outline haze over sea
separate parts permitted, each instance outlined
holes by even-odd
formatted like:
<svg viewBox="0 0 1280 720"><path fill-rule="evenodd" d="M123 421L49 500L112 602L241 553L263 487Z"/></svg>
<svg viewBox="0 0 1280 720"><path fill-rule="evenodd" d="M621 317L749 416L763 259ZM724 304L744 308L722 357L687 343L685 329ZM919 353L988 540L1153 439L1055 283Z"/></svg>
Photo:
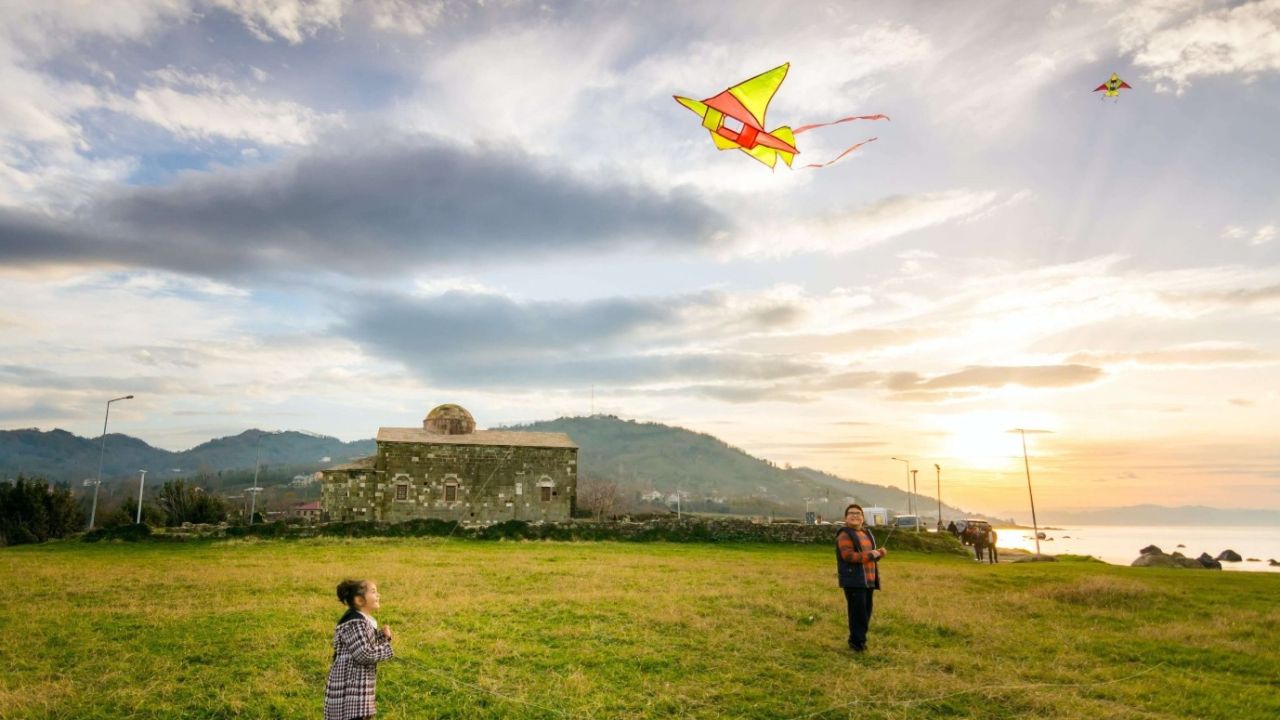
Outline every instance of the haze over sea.
<svg viewBox="0 0 1280 720"><path fill-rule="evenodd" d="M1240 526L1097 526L1075 525L1041 529L1050 540L1041 540L1041 551L1047 554L1072 554L1091 555L1111 564L1130 565L1138 556L1141 548L1154 544L1166 553L1180 552L1189 557L1196 557L1205 552L1216 558L1223 550L1232 549L1243 558L1257 558L1260 562L1223 563L1223 569L1243 571L1280 571L1280 567L1269 567L1268 560L1272 558L1280 560L1280 528ZM1032 530L998 529L1000 548L1018 548L1035 552L1035 542Z"/></svg>

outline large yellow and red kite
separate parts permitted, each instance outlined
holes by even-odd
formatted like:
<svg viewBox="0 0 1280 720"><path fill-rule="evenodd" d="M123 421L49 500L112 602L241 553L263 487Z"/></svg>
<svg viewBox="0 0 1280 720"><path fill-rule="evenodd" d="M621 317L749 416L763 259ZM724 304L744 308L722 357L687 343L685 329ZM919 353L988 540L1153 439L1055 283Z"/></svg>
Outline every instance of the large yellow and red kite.
<svg viewBox="0 0 1280 720"><path fill-rule="evenodd" d="M767 132L764 128L766 109L789 71L789 62L729 88L715 96L701 101L675 95L675 100L702 118L702 126L708 130L717 148L721 150L739 149L771 168L775 167L778 157L790 168L795 155L799 154L794 136L813 129L856 120L889 120L884 114L852 116L825 123L805 125L794 129L784 125ZM805 165L811 168L824 167L838 161L863 145L878 138L872 137L850 147L829 162Z"/></svg>
<svg viewBox="0 0 1280 720"><path fill-rule="evenodd" d="M1095 88L1094 92L1105 91L1102 98L1113 97L1118 98L1120 94L1120 89L1133 89L1126 82L1119 78L1118 74L1113 72L1111 76L1106 82Z"/></svg>

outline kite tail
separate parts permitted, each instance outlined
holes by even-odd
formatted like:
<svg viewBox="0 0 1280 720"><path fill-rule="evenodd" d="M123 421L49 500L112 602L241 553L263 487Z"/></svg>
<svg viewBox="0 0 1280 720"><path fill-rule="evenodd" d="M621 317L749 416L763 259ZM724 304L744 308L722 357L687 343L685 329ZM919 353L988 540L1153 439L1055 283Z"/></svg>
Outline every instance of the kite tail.
<svg viewBox="0 0 1280 720"><path fill-rule="evenodd" d="M856 144L850 147L833 159L825 163L813 163L805 166L805 168L820 168L828 166L840 160L862 146L877 139L875 136L866 140Z"/></svg>
<svg viewBox="0 0 1280 720"><path fill-rule="evenodd" d="M825 123L811 124L802 126L794 130L794 134L798 135L812 129L834 125L857 120L891 120L887 115L878 114L873 115L851 116Z"/></svg>

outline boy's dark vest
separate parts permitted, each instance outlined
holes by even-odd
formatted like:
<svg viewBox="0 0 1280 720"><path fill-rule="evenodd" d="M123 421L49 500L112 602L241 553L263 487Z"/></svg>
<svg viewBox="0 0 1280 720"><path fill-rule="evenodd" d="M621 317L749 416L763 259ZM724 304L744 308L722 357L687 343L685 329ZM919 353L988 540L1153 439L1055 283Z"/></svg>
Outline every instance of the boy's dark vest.
<svg viewBox="0 0 1280 720"><path fill-rule="evenodd" d="M854 546L855 552L863 552L858 533L854 532L849 527L842 527L837 533L836 555L839 583L840 587L859 588L868 588L864 567L860 564L847 562L840 554L839 545L839 534L844 533L849 536ZM877 549L876 541L873 533L868 530L867 534L871 539L871 549ZM876 589L880 587L878 571L875 580L869 587Z"/></svg>

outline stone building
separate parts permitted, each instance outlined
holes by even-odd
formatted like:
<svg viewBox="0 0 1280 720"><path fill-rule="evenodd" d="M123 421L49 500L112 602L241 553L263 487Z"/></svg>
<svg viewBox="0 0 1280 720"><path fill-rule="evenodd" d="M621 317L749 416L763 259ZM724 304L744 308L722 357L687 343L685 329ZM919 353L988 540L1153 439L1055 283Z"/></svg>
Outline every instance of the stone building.
<svg viewBox="0 0 1280 720"><path fill-rule="evenodd" d="M529 521L557 521L569 519L575 506L577 479L577 447L565 433L478 431L470 413L459 405L447 404L432 409L419 428L379 428L376 455L323 471L322 503L330 521L400 522L413 519L430 518L484 524L514 519Z"/></svg>

